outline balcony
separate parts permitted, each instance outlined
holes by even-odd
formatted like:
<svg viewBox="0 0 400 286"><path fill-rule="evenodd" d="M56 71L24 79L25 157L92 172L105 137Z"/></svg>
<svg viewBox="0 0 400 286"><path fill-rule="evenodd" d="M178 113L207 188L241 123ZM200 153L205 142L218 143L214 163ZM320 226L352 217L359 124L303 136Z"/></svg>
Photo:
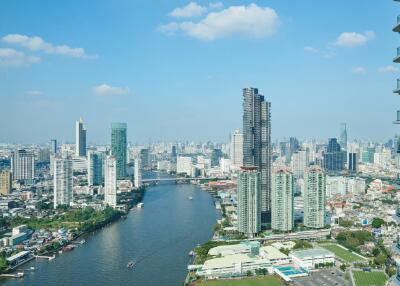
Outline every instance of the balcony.
<svg viewBox="0 0 400 286"><path fill-rule="evenodd" d="M394 28L393 29L394 32L396 32L400 33L400 16L397 17L397 22Z"/></svg>
<svg viewBox="0 0 400 286"><path fill-rule="evenodd" d="M397 55L393 60L393 62L398 63L400 63L400 47L398 47L397 50Z"/></svg>
<svg viewBox="0 0 400 286"><path fill-rule="evenodd" d="M397 79L397 88L392 92L399 94L400 96L400 79Z"/></svg>

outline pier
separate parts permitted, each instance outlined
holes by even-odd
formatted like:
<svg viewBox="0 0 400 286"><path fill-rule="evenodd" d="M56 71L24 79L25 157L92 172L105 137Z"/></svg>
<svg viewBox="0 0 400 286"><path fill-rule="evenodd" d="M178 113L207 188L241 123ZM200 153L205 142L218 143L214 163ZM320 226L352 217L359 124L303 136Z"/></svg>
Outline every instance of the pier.
<svg viewBox="0 0 400 286"><path fill-rule="evenodd" d="M50 261L54 259L55 259L55 254L52 255L54 256L50 256L38 255L34 257L37 259L48 259Z"/></svg>
<svg viewBox="0 0 400 286"><path fill-rule="evenodd" d="M15 274L1 274L0 277L9 278L23 278L24 274L23 272L19 272Z"/></svg>

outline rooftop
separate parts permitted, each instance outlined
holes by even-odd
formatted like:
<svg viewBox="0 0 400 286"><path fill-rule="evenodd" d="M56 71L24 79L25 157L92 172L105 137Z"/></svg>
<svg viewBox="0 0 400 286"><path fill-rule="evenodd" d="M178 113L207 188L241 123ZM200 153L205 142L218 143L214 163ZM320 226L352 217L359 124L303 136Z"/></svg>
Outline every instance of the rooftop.
<svg viewBox="0 0 400 286"><path fill-rule="evenodd" d="M298 258L302 259L311 257L328 256L333 256L335 255L331 252L325 249L319 248L313 248L315 249L310 249L295 251L290 254Z"/></svg>

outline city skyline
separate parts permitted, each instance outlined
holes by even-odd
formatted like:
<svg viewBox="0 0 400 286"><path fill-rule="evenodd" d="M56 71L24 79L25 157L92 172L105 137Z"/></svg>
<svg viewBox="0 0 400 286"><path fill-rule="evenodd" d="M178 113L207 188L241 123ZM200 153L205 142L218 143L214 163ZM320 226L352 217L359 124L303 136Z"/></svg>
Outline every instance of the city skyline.
<svg viewBox="0 0 400 286"><path fill-rule="evenodd" d="M246 1L220 2L196 1L197 14L190 14L189 2L171 1L162 4L148 3L137 4L124 1L114 4L103 2L74 9L74 3L63 3L61 8L52 3L24 2L26 10L20 11L20 1L4 2L0 15L0 97L4 110L0 116L2 129L1 142L47 142L52 138L72 142L75 137L70 124L82 115L88 130L88 142L110 142L108 127L111 122L127 122L130 127L128 141L145 142L152 140L209 140L227 141L230 132L241 126L240 109L240 89L251 86L259 88L272 104L272 139L293 136L300 138L327 138L339 136L338 126L342 121L347 123L350 139L357 138L383 141L394 136L398 129L391 124L396 98L392 93L399 69L391 62L398 44L395 33L387 33L394 25L396 3L389 1L380 4L343 1L325 2L305 1L301 4L284 1ZM236 9L242 10L243 16L256 21L258 15L266 16L267 21L241 30L235 25L221 31L207 20L212 12L227 15ZM209 29L198 34L184 26L184 22L192 23L193 28L205 23ZM78 22L86 21L85 29L78 29ZM55 20L58 16L65 19L61 24ZM220 110L229 110L224 116L220 117ZM251 69L242 68L252 61ZM14 116L13 110L18 110L19 116ZM118 21L108 21L115 18L118 13ZM40 25L34 21L41 17ZM154 17L144 17L150 12Z"/></svg>

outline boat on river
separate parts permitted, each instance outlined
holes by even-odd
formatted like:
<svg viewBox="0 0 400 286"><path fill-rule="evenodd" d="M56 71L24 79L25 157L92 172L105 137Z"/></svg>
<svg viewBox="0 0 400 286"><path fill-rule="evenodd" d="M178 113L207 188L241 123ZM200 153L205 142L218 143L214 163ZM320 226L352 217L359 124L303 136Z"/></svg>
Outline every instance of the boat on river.
<svg viewBox="0 0 400 286"><path fill-rule="evenodd" d="M144 204L145 203L138 203L137 206L138 208L142 208Z"/></svg>
<svg viewBox="0 0 400 286"><path fill-rule="evenodd" d="M132 260L128 262L127 267L128 268L132 269L133 267L134 269L135 264L136 263Z"/></svg>

